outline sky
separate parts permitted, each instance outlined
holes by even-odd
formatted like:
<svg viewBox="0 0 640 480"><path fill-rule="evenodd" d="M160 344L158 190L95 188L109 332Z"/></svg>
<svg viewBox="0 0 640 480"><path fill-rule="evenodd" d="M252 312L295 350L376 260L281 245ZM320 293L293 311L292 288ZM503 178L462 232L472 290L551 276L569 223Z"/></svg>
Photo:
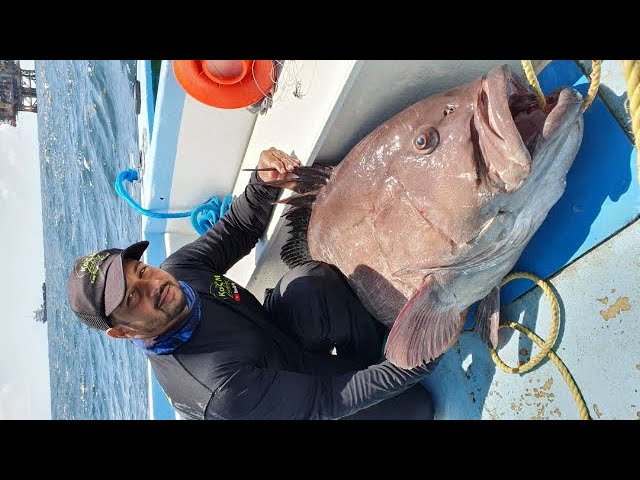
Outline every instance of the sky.
<svg viewBox="0 0 640 480"><path fill-rule="evenodd" d="M47 331L47 325L35 321L33 313L42 303L42 284L45 280L39 157L36 113L20 112L17 119L17 127L0 124L0 250L3 254L0 282L0 305L2 309L0 324L0 419L51 419L51 410ZM21 68L33 69L33 61L21 60Z"/></svg>

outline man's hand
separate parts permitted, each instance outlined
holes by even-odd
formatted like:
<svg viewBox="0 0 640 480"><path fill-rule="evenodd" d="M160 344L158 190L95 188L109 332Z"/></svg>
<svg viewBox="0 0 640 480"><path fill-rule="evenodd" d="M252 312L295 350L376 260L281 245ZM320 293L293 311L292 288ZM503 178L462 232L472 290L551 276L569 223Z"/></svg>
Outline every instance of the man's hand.
<svg viewBox="0 0 640 480"><path fill-rule="evenodd" d="M284 180L288 178L291 171L296 167L301 165L300 161L273 147L261 152L257 168L260 169L275 169L273 170L259 170L258 174L261 180L265 182L276 180Z"/></svg>

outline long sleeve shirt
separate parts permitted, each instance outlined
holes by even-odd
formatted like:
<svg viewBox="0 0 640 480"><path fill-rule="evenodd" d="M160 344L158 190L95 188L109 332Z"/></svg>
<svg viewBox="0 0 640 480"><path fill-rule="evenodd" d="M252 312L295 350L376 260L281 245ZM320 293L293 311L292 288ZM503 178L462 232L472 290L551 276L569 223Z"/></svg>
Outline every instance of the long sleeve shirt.
<svg viewBox="0 0 640 480"><path fill-rule="evenodd" d="M223 217L201 237L170 255L160 267L187 283L201 296L201 321L189 340L169 355L148 355L156 377L175 408L189 418L200 419L339 419L402 392L423 378L432 368L431 364L408 370L399 368L385 360L360 370L332 374L311 372L305 365L302 347L291 335L275 326L262 304L248 291L225 276L228 269L252 250L266 229L279 189L252 184L258 180L255 172L249 184Z"/></svg>

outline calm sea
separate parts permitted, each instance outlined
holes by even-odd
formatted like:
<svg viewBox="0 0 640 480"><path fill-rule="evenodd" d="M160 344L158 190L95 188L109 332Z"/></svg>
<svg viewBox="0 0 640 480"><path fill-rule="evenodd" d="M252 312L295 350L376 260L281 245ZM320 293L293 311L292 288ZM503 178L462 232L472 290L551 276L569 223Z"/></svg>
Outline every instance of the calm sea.
<svg viewBox="0 0 640 480"><path fill-rule="evenodd" d="M42 201L52 413L52 419L149 419L146 364L145 356L126 340L115 340L98 331L90 329L76 319L67 302L66 293L67 278L75 258L102 248L123 247L141 239L141 217L114 191L114 182L120 172L131 166L131 159L138 157L137 118L133 93L136 74L136 60L97 60L49 61L35 61L38 99L38 131L40 148ZM139 202L139 194L134 185L129 193Z"/></svg>

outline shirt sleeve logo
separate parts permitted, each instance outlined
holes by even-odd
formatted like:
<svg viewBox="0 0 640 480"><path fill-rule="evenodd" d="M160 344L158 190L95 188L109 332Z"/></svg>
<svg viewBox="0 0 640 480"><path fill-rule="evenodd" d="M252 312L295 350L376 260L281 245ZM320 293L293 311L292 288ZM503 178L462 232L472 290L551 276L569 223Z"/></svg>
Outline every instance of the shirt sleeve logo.
<svg viewBox="0 0 640 480"><path fill-rule="evenodd" d="M240 302L240 297L237 286L235 283L226 278L221 275L214 275L214 280L210 287L210 293L216 298L222 300L232 300L236 302Z"/></svg>

